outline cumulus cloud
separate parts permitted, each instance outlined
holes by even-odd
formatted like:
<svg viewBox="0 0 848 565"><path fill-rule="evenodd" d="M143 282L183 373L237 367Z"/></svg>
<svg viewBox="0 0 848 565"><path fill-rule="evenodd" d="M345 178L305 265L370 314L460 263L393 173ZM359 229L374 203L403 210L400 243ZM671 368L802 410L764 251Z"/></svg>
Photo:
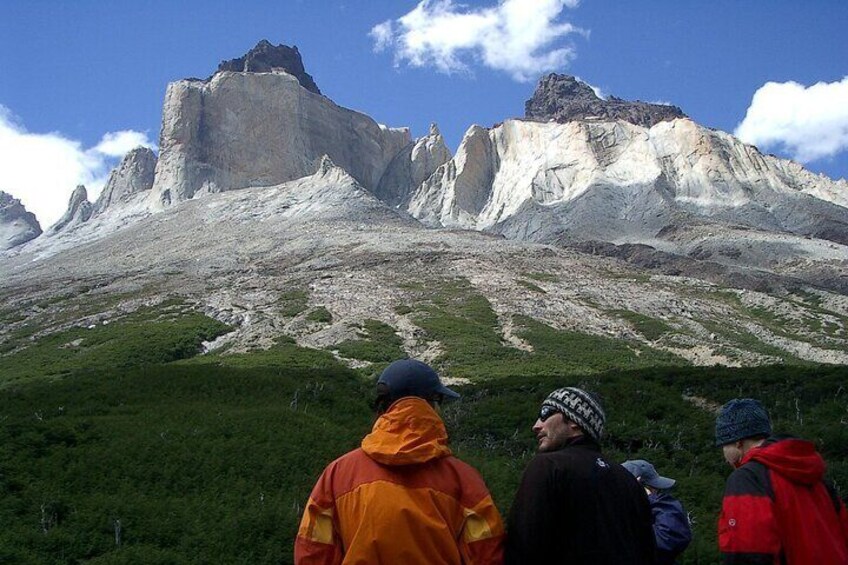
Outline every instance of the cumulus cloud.
<svg viewBox="0 0 848 565"><path fill-rule="evenodd" d="M29 132L9 110L0 104L0 189L20 199L28 211L33 212L45 229L59 219L65 211L72 191L78 184L85 184L91 201L97 197L105 184L110 170L131 149L141 146L157 149L144 133L128 130L105 134L96 146L86 149L82 143L55 132L42 134Z"/></svg>
<svg viewBox="0 0 848 565"><path fill-rule="evenodd" d="M141 146L152 148L153 146L145 133L129 130L122 130L122 131L106 133L102 138L99 144L94 147L94 151L109 157L121 158L132 149Z"/></svg>
<svg viewBox="0 0 848 565"><path fill-rule="evenodd" d="M840 81L831 83L821 82L808 87L794 82L777 83L768 82L756 91L744 119L736 128L735 135L743 141L765 148L788 154L797 161L805 163L832 156L848 150L848 75Z"/></svg>
<svg viewBox="0 0 848 565"><path fill-rule="evenodd" d="M411 11L397 20L388 20L373 27L370 33L376 51L393 50L396 66L404 62L414 67L431 66L444 73L471 72L467 62L469 58L490 68L506 72L519 81L535 80L541 73L566 67L577 56L573 45L565 43L568 36L575 34L588 35L585 31L559 19L564 8L576 8L580 0L500 0L495 7L470 9L450 0L423 0Z"/></svg>

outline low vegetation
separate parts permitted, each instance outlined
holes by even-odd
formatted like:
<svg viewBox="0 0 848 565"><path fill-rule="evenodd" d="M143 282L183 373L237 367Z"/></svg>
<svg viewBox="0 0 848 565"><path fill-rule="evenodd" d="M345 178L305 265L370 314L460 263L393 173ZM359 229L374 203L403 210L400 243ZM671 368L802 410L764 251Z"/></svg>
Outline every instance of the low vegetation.
<svg viewBox="0 0 848 565"><path fill-rule="evenodd" d="M391 326L376 320L365 320L360 332L361 339L345 341L334 347L342 357L351 358L376 363L387 363L405 356L402 346L402 341Z"/></svg>
<svg viewBox="0 0 848 565"><path fill-rule="evenodd" d="M279 308L282 315L288 317L293 317L303 312L307 309L308 299L308 293L304 290L297 289L287 291L282 293L278 301Z"/></svg>
<svg viewBox="0 0 848 565"><path fill-rule="evenodd" d="M373 362L371 369L348 370L328 351L300 348L284 336L270 349L233 355L197 355L201 343L230 329L186 308L146 309L109 323L42 336L20 336L17 349L0 356L0 524L0 563L291 563L294 536L311 486L327 462L357 446L373 421L370 405L375 372L385 363L401 355L400 339L390 326L375 320L363 321L359 338L338 345L340 355ZM678 480L676 491L694 519L695 539L683 563L718 563L714 528L724 482L730 471L712 442L714 407L737 395L760 398L770 409L777 429L814 440L829 462L829 475L846 494L848 483L848 367L795 364L750 369L694 368L673 356L638 343L559 330L527 317L514 317L515 333L532 347L532 353L505 345L492 306L463 280L418 286L409 314L445 351L435 364L444 375L473 377L474 383L460 388L463 398L443 408L454 452L480 470L505 516L524 468L536 448L530 429L542 399L555 387L580 385L601 395L608 414L605 450L613 460L641 457L653 461L661 472Z"/></svg>
<svg viewBox="0 0 848 565"><path fill-rule="evenodd" d="M11 352L0 358L0 388L16 381L48 376L58 376L85 370L120 369L165 363L194 356L200 351L202 343L228 331L230 327L198 313L180 310L171 311L158 309L144 309L119 319L73 328L32 340L37 328L25 326L13 333L6 345Z"/></svg>
<svg viewBox="0 0 848 565"><path fill-rule="evenodd" d="M661 320L628 310L614 310L609 313L617 316L631 324L635 330L649 341L655 341L668 334L674 331L673 328Z"/></svg>

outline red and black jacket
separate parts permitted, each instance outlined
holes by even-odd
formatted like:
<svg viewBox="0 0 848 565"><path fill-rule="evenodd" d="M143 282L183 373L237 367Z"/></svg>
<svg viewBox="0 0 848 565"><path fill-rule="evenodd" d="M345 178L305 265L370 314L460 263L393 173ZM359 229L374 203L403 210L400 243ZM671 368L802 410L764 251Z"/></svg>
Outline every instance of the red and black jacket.
<svg viewBox="0 0 848 565"><path fill-rule="evenodd" d="M825 463L811 442L784 436L770 438L760 446L749 451L728 479L718 526L719 544L723 562L729 564L848 565L848 516L844 505L832 488L824 482Z"/></svg>

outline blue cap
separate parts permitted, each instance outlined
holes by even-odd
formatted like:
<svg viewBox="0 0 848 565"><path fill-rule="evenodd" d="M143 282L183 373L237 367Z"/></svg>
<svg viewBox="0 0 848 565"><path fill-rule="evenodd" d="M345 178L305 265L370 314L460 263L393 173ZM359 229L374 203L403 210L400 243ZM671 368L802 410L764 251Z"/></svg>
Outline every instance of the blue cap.
<svg viewBox="0 0 848 565"><path fill-rule="evenodd" d="M768 414L763 405L758 400L747 398L731 400L722 407L716 420L715 438L717 446L723 446L742 439L762 435L766 436L771 435L772 430Z"/></svg>
<svg viewBox="0 0 848 565"><path fill-rule="evenodd" d="M394 400L404 397L413 396L429 400L438 394L448 398L460 398L459 394L451 390L443 385L437 373L428 365L420 361L412 359L402 359L394 362L384 369L377 382L378 385L382 384L387 387L390 398Z"/></svg>
<svg viewBox="0 0 848 565"><path fill-rule="evenodd" d="M673 479L660 476L652 464L644 460L628 460L621 464L626 469L643 484L656 489L669 489L677 482Z"/></svg>

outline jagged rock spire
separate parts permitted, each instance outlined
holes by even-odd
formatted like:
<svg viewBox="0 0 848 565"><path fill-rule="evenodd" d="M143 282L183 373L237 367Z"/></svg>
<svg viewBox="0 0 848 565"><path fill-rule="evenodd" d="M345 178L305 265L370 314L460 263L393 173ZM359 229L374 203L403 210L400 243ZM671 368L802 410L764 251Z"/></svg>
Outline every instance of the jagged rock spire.
<svg viewBox="0 0 848 565"><path fill-rule="evenodd" d="M85 185L78 185L73 192L70 198L67 210L60 220L53 225L48 230L48 234L54 234L68 227L88 221L91 216L94 208L87 198L87 191Z"/></svg>
<svg viewBox="0 0 848 565"><path fill-rule="evenodd" d="M323 154L319 159L316 171L316 175L317 174L322 176L327 174L331 171L336 168L335 164L332 160L327 154Z"/></svg>
<svg viewBox="0 0 848 565"><path fill-rule="evenodd" d="M137 147L125 155L118 167L112 171L104 189L98 198L94 207L94 212L96 216L116 203L123 201L140 192L148 191L152 188L156 164L156 157L151 149L144 147Z"/></svg>

